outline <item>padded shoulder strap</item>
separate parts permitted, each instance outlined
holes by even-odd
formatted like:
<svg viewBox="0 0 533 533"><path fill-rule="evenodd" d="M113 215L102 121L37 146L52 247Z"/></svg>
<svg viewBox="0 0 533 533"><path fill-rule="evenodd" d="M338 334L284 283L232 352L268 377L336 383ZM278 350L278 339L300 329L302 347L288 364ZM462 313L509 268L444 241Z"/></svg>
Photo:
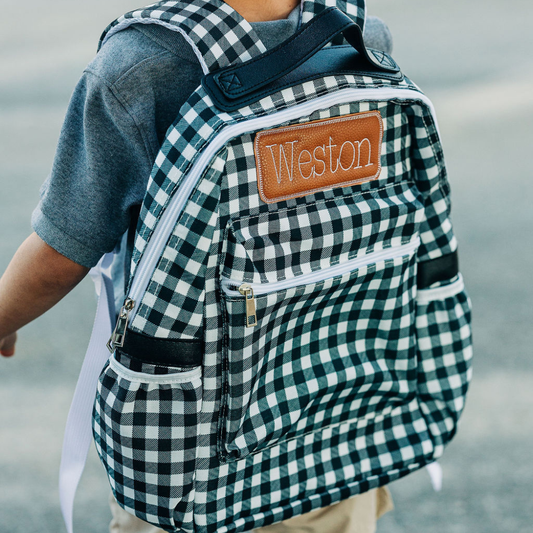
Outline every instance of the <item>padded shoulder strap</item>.
<svg viewBox="0 0 533 533"><path fill-rule="evenodd" d="M314 17L319 14L328 7L336 7L347 15L362 29L363 31L366 19L366 0L302 0L302 23L304 24L308 22Z"/></svg>
<svg viewBox="0 0 533 533"><path fill-rule="evenodd" d="M221 0L183 0L179 1L162 1L142 9L125 14L110 25L105 31L101 38L99 48L114 34L134 24L159 24L182 34L192 47L196 54L205 73L248 60L266 51L265 47L250 24L243 17L227 4Z"/></svg>

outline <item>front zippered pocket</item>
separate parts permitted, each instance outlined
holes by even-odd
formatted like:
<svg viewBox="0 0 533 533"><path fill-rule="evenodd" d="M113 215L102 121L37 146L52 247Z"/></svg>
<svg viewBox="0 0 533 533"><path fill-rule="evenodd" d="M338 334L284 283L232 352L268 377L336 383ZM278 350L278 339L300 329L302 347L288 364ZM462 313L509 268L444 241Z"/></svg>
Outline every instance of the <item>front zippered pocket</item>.
<svg viewBox="0 0 533 533"><path fill-rule="evenodd" d="M255 297L296 287L315 283L340 276L352 271L381 261L392 260L402 256L411 255L418 247L420 243L418 236L414 241L403 245L385 249L368 254L361 257L356 257L342 264L339 264L298 277L270 283L243 283L229 279L222 279L221 286L226 295L234 298L242 294L246 303L246 317L245 326L250 327L257 325Z"/></svg>
<svg viewBox="0 0 533 533"><path fill-rule="evenodd" d="M269 447L333 426L371 417L406 401L416 390L416 342L413 323L416 303L416 255L424 209L417 188L405 181L379 190L345 195L333 199L230 220L226 226L220 259L219 282L224 333L223 358L223 393L219 432L219 455L222 460L238 460Z"/></svg>
<svg viewBox="0 0 533 533"><path fill-rule="evenodd" d="M238 460L269 447L341 424L354 422L405 402L416 389L416 348L413 328L416 292L416 252L420 239L415 233L410 241L386 247L304 275L269 283L242 282L237 279L222 278L220 283L224 302L225 345L224 362L225 393L219 451L222 460Z"/></svg>

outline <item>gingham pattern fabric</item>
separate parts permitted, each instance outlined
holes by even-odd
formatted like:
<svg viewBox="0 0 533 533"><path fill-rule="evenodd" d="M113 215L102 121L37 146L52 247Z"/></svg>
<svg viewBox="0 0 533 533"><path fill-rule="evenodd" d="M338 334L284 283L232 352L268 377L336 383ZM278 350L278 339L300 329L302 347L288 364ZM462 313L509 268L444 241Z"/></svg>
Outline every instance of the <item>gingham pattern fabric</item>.
<svg viewBox="0 0 533 533"><path fill-rule="evenodd" d="M407 177L411 171L409 154L411 145L406 116L402 120L402 107L395 104L365 102L333 107L298 120L301 123L378 109L385 122L393 123L398 118L394 136L398 142L391 142L382 158L387 162L382 171L379 182L372 182L349 188L339 188L292 200L280 205L257 202L257 180L254 172L249 173L246 181L237 177L242 168L255 168L253 135L243 136L228 146L226 163L228 216L238 208L243 215L228 222L223 250L225 259L222 263L222 276L243 282L266 283L293 278L346 262L356 257L404 244L409 241L424 218L422 199L417 190L410 187ZM362 194L349 195L355 191Z"/></svg>
<svg viewBox="0 0 533 533"><path fill-rule="evenodd" d="M221 0L189 0L185 1L163 1L144 8L127 13L109 26L101 37L100 47L115 33L133 24L147 24L154 23L165 26L172 30L180 31L189 41L193 45L204 68L204 72L215 70L240 62L244 62L267 50L264 46L250 24L234 10Z"/></svg>
<svg viewBox="0 0 533 533"><path fill-rule="evenodd" d="M136 331L162 338L199 338L205 343L202 376L173 386L151 367L133 368L127 360L108 366L101 376L94 417L94 435L118 501L125 509L170 532L225 533L247 531L328 505L395 480L437 459L454 433L470 377L471 344L469 299L460 284L433 300L424 297L417 303L416 275L418 262L454 252L457 246L449 218L449 190L436 124L428 106L416 97L406 100L390 98L331 104L276 125L287 125L378 109L384 122L380 179L357 186L337 188L275 204L264 204L258 194L252 130L229 140L207 164L174 227L131 325ZM399 82L349 75L324 78L292 87L230 114L218 112L201 87L191 97L174 124L155 163L141 215L133 259L134 273L150 245L155 228L201 155L226 128L288 109L346 89L417 89L407 78ZM255 296L258 326L247 329L244 298L223 291L223 281L266 283L295 279L292 287ZM319 281L297 284L305 277L362 257L368 264ZM169 408L177 416L151 439L161 412L167 416ZM169 463L168 449L184 455L176 465ZM391 257L372 261L372 254L390 250ZM133 423L122 413L138 413ZM155 463L162 456L163 472ZM141 436L130 443L132 431Z"/></svg>
<svg viewBox="0 0 533 533"><path fill-rule="evenodd" d="M255 298L259 326L251 332L242 327L247 317L240 297L226 297L228 342L228 387L225 450L231 459L239 459L266 447L275 445L282 438L286 441L350 421L359 422L369 415L387 408L395 401L404 402L415 394L417 385L414 372L417 360L413 357L417 342L409 330L414 319L414 298L405 298L406 294L414 294L414 250L411 254L375 263L369 258L369 265L323 281L301 285Z"/></svg>
<svg viewBox="0 0 533 533"><path fill-rule="evenodd" d="M134 272L139 261L161 215L197 156L224 127L253 118L271 114L345 88L384 88L393 87L407 89L417 89L409 80L395 81L375 79L363 76L346 75L314 80L284 90L277 94L267 97L252 105L229 114L217 112L208 96L201 87L196 91L182 109L178 118L168 132L166 141L156 159L149 184L141 215L142 226L139 228L132 261L132 272ZM254 202L259 205L260 200L252 195L246 195L240 202ZM327 112L317 116L321 118L328 118ZM389 135L393 138L394 132Z"/></svg>
<svg viewBox="0 0 533 533"><path fill-rule="evenodd" d="M443 446L454 436L457 429L458 415L463 411L468 384L471 378L471 367L472 351L470 326L471 322L471 303L463 288L462 277L448 286L441 284L440 288L419 291L419 296L417 304L416 323L418 359L418 392L425 410L429 413L433 413L429 429L441 454ZM447 291L444 296L431 295L443 290ZM464 354L460 360L456 356L457 351ZM465 381L458 376L467 376Z"/></svg>
<svg viewBox="0 0 533 533"><path fill-rule="evenodd" d="M119 503L126 508L134 508L138 516L173 532L175 522L191 523L193 512L194 490L194 466L196 461L197 431L201 409L202 389L201 370L161 374L157 372L141 373L130 369L112 358L100 377L93 417L93 424L96 446L110 477L112 490Z"/></svg>
<svg viewBox="0 0 533 533"><path fill-rule="evenodd" d="M214 226L213 212L221 198L229 213L239 211L244 218L255 208L267 212L279 210L276 205L263 204L258 196L252 135L250 135L230 144L216 159L188 203L158 266L132 325L135 330L163 338L201 338L205 292L201 280L205 272L206 252ZM187 103L183 112L186 123L194 116L196 127L209 134L207 139L196 133L189 145L179 133L179 123L169 131L167 141L172 140L175 144L164 147L156 162L141 215L142 225L138 232L132 266L133 273L161 215L192 164L192 160L223 127L256 116L265 115L264 108L259 112L258 106L263 103L272 107L273 99L267 98L254 106L255 114L244 114L243 110L230 116L217 116L207 125L202 126L200 118L214 112L213 107L207 108L205 101L207 97L200 88L191 98L198 106L192 111ZM380 184L394 182L394 176L401 176L411 170L409 153L412 136L407 135L409 118L402 110L402 106L383 103L363 103L354 105L335 106L300 119L297 123L378 109L389 126L385 132L386 148L383 152L382 170ZM332 90L350 87L388 87L392 85L375 82L365 85L365 78L343 76L321 80L282 92L289 102L296 104L326 94L328 88ZM344 194L342 190L332 190L307 198L289 200L288 206L314 202L316 198L326 198ZM224 169L228 176L228 184L238 184L238 188L219 191L219 173ZM271 113L287 108L286 104L268 108ZM238 175L248 168L246 184ZM367 190L376 184L364 184L356 190ZM398 88L413 88L409 82L403 82ZM374 242L370 241L360 246L373 246ZM434 224L441 223L436 217ZM354 245L352 253L358 251Z"/></svg>

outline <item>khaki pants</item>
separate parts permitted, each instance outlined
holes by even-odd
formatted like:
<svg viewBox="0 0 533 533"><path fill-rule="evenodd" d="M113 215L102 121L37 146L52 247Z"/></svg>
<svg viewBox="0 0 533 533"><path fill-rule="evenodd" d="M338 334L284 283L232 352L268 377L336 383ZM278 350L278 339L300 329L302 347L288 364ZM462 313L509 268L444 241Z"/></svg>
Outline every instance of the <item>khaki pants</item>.
<svg viewBox="0 0 533 533"><path fill-rule="evenodd" d="M279 523L255 530L258 533L374 533L376 529L376 521L385 513L393 509L392 500L388 489L384 487L352 498L326 508L320 509L304 515L295 517ZM111 495L110 502L113 519L110 526L110 533L166 533L161 530L142 521L123 510Z"/></svg>

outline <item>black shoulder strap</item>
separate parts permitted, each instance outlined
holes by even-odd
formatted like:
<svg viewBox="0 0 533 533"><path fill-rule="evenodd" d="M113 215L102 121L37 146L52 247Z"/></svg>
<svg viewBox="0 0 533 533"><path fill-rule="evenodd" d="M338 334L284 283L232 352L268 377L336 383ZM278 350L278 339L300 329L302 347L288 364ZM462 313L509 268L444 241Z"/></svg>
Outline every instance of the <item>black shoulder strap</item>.
<svg viewBox="0 0 533 533"><path fill-rule="evenodd" d="M366 48L361 28L349 17L336 8L332 7L323 11L292 36L278 46L242 64L228 67L209 74L204 78L203 85L216 103L225 110L230 110L246 103L246 97L253 94L260 96L260 91L296 70L319 52L338 35L342 34L359 56L353 60L354 64L360 63L363 69L371 70L390 75L399 75L400 69L391 57L383 52Z"/></svg>

